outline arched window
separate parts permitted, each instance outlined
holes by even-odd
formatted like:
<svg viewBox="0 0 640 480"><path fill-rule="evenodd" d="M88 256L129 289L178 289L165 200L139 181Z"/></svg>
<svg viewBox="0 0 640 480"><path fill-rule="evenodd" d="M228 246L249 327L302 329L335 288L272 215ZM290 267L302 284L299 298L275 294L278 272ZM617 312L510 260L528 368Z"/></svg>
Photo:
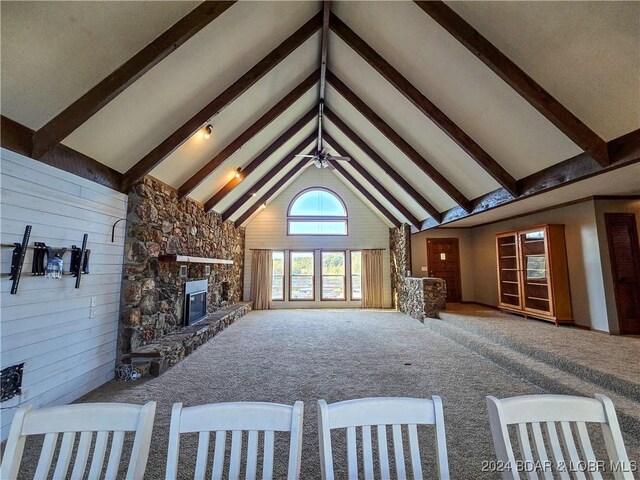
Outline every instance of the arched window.
<svg viewBox="0 0 640 480"><path fill-rule="evenodd" d="M347 235L347 211L344 202L333 192L325 188L314 187L302 191L294 198L289 206L287 217L288 235Z"/></svg>

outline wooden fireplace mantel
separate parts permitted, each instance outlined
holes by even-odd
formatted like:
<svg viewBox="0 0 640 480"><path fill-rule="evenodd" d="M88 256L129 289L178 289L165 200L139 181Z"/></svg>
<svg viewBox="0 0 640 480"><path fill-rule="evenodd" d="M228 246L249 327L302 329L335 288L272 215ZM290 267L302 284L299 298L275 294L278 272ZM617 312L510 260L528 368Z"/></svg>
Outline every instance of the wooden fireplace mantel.
<svg viewBox="0 0 640 480"><path fill-rule="evenodd" d="M215 264L222 264L231 265L235 262L232 260L222 259L202 257L191 256L171 254L166 254L162 255L159 255L158 260L162 262L194 263Z"/></svg>

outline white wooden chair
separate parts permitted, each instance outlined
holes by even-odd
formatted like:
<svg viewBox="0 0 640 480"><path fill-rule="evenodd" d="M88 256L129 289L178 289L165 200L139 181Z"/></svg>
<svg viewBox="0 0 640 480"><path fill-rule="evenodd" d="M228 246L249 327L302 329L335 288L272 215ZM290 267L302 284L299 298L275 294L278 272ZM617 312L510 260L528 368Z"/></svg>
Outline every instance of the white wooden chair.
<svg viewBox="0 0 640 480"><path fill-rule="evenodd" d="M386 427L391 424L397 479L407 479L401 425L407 425L413 479L423 479L417 425L435 425L436 462L440 479L449 479L449 474L443 409L440 397L433 395L431 400L415 398L367 398L344 401L329 405L323 400L318 400L319 414L319 431L321 470L321 477L325 480L334 480L333 457L331 439L331 430L346 428L347 442L348 474L349 480L359 479L356 428L361 427L363 468L364 478L369 480L374 478L372 435L372 426L376 426L380 477L388 480L390 476Z"/></svg>
<svg viewBox="0 0 640 480"><path fill-rule="evenodd" d="M292 406L272 403L252 402L240 402L209 404L184 408L181 403L174 404L171 418L166 476L166 480L175 480L177 475L181 433L199 432L199 438L194 479L204 479L208 461L210 433L215 431L215 440L212 467L212 480L221 479L237 480L240 474L242 455L243 431L248 431L245 474L247 480L256 478L258 467L258 432L264 432L262 463L262 480L271 479L273 474L274 446L274 432L290 432L290 439L287 480L299 479L302 447L303 402L298 401ZM223 475L227 437L229 430L231 434L231 446L228 473Z"/></svg>
<svg viewBox="0 0 640 480"><path fill-rule="evenodd" d="M531 480L537 480L539 472L545 480L554 479L554 471L562 480L591 478L598 480L604 478L598 470L612 465L615 479L632 480L631 466L625 449L613 403L605 395L597 395L593 398L559 395L531 395L501 399L488 396L487 401L492 435L498 462L503 480L519 480L522 474ZM600 424L610 463L597 463L587 428L587 423ZM508 425L515 425L521 458L516 459L511 443L508 429ZM575 438L583 455L578 454ZM562 439L562 446L558 434L558 425ZM536 472L533 466L543 467Z"/></svg>
<svg viewBox="0 0 640 480"><path fill-rule="evenodd" d="M136 432L125 478L130 480L143 478L147 463L155 414L156 402L151 401L143 405L112 403L89 403L33 409L29 406L22 407L16 412L10 430L0 470L0 479L11 480L17 478L27 435L45 435L34 479L49 479L52 461L57 450L58 457L53 474L54 479L66 479L71 459L73 455L73 467L70 479L78 479L82 478L97 479L102 476L105 454L109 446L110 450L104 479L114 479L118 476L125 432ZM86 474L87 463L91 453L92 459L88 474ZM59 448L57 448L58 438L61 433L62 437ZM79 440L75 449L76 436L79 432Z"/></svg>

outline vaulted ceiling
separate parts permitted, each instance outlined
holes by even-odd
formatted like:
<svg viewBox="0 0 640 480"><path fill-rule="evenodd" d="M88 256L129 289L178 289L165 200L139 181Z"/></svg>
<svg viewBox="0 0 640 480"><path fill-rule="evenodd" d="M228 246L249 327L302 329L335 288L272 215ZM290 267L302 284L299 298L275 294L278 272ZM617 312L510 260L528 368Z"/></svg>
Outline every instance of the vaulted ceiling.
<svg viewBox="0 0 640 480"><path fill-rule="evenodd" d="M335 173L389 224L410 223L415 230L449 223L468 226L484 221L596 194L639 194L640 184L640 2L312 2L1 2L3 135L8 124L21 129L31 157L47 160L61 150L86 162L92 159L110 168L124 190L147 173L238 223L249 222L259 204L275 196L310 162L294 156L317 148L319 100L324 98L323 143L334 154L351 156L352 163L335 162ZM211 137L205 140L202 129L209 123L214 127Z"/></svg>

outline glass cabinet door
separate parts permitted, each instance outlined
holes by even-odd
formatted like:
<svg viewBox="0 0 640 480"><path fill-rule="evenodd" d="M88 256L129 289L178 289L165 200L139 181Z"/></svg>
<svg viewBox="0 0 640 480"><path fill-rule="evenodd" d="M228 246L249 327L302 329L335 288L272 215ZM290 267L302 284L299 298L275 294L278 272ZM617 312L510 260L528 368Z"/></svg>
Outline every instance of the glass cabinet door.
<svg viewBox="0 0 640 480"><path fill-rule="evenodd" d="M519 265L517 253L516 234L511 235L505 235L497 239L497 243L499 268L500 294L500 304L521 308L520 292Z"/></svg>
<svg viewBox="0 0 640 480"><path fill-rule="evenodd" d="M551 312L549 273L548 271L545 230L543 229L525 232L520 234L519 238L521 250L521 257L523 288L523 301L525 309L544 312Z"/></svg>

